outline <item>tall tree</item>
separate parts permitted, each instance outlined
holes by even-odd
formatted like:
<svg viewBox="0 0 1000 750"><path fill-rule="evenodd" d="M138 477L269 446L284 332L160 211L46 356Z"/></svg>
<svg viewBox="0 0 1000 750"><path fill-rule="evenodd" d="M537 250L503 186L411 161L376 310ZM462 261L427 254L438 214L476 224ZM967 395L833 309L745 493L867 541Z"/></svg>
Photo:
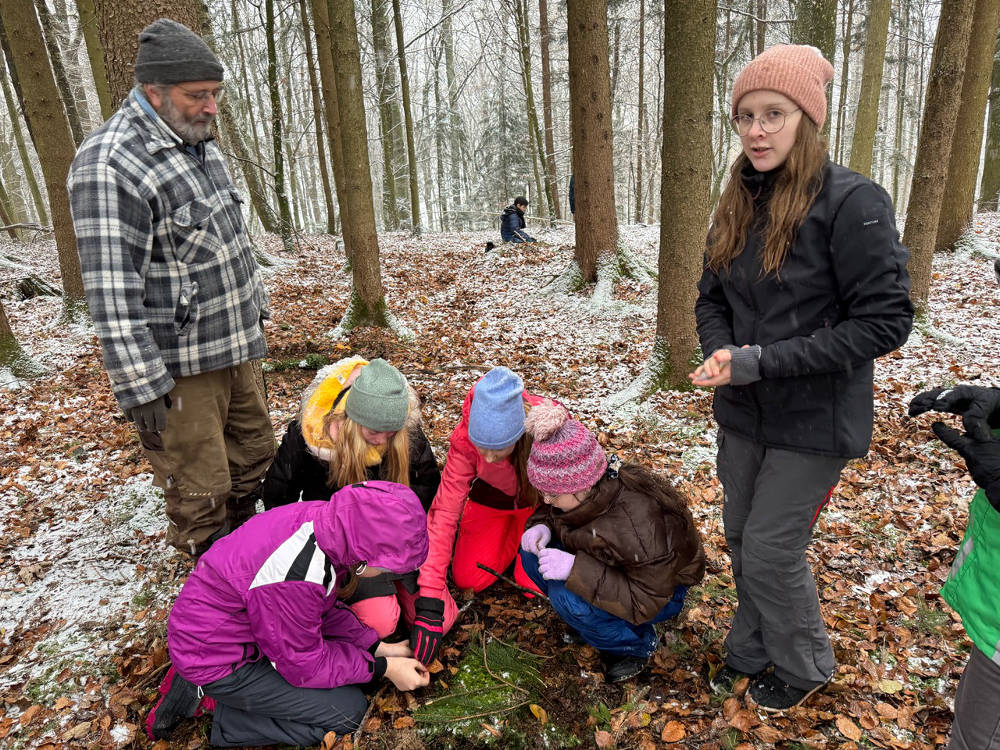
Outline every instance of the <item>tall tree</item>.
<svg viewBox="0 0 1000 750"><path fill-rule="evenodd" d="M0 300L0 367L5 367L17 378L31 378L43 375L46 371L23 350L17 340L10 325L2 300Z"/></svg>
<svg viewBox="0 0 1000 750"><path fill-rule="evenodd" d="M996 0L976 0L961 91L961 102L955 126L949 163L947 180L943 196L935 246L938 251L952 247L971 221L980 156L992 64L994 42L1000 22L1000 3Z"/></svg>
<svg viewBox="0 0 1000 750"><path fill-rule="evenodd" d="M333 46L330 21L330 7L333 0L311 0L317 45L317 51L328 141L342 229L349 207L343 198L347 190L342 139L341 134L336 75L334 68ZM345 251L349 264L352 254L351 247L344 237Z"/></svg>
<svg viewBox="0 0 1000 750"><path fill-rule="evenodd" d="M618 243L618 230L614 196L613 143L607 14L607 0L567 0L570 106L576 223L575 258L585 282L596 281L600 256L615 253Z"/></svg>
<svg viewBox="0 0 1000 750"><path fill-rule="evenodd" d="M21 128L19 112L15 104L8 77L0 70L0 83L3 89L4 100L11 120L13 133L25 176L28 182L30 191L39 220L44 225L49 224L49 218L45 203L32 165L24 136ZM0 68L5 68L1 63Z"/></svg>
<svg viewBox="0 0 1000 750"><path fill-rule="evenodd" d="M891 4L891 0L870 0L870 10L867 23L861 89L855 121L849 168L870 177L876 126L879 112L879 99L881 90Z"/></svg>
<svg viewBox="0 0 1000 750"><path fill-rule="evenodd" d="M409 80L406 59L402 20L399 0L392 0L393 14L399 66L407 150L411 219L412 232L418 236L421 232L421 224L419 206L419 197L417 185L417 165L414 142L414 135Z"/></svg>
<svg viewBox="0 0 1000 750"><path fill-rule="evenodd" d="M688 375L698 346L694 310L702 264L702 251L710 210L709 200L711 173L704 166L711 163L711 125L713 118L713 84L716 0L666 0L665 51L665 81L663 101L663 127L661 217L670 217L670 221L661 221L656 339L652 361L659 367L657 385L675 388L689 387ZM674 210L683 204L684 211Z"/></svg>
<svg viewBox="0 0 1000 750"><path fill-rule="evenodd" d="M395 232L400 226L398 195L404 185L397 184L398 166L405 148L403 144L403 130L397 95L396 70L392 57L391 24L388 12L391 0L371 0L371 14L373 33L373 53L375 69L376 96L379 114L379 128L383 157L383 185L382 189L383 223L386 230Z"/></svg>
<svg viewBox="0 0 1000 750"><path fill-rule="evenodd" d="M328 167L326 157L325 138L322 119L322 106L318 80L314 62L312 43L312 31L310 27L308 10L306 0L299 0L299 8L303 27L306 55L306 64L310 87L316 145L316 150L323 191L323 196L327 219L327 232L332 235L336 230L336 217L334 207Z"/></svg>
<svg viewBox="0 0 1000 750"><path fill-rule="evenodd" d="M270 118L274 167L274 184L279 208L280 232L284 249L289 252L294 252L294 247L291 237L292 225L291 213L287 195L284 168L283 141L282 134L283 122L280 92L278 88L277 63L275 32L274 0L264 0L265 12L265 31L267 55L267 74L271 116Z"/></svg>
<svg viewBox="0 0 1000 750"><path fill-rule="evenodd" d="M756 41L755 56L764 51L766 39L767 19L767 0L756 0Z"/></svg>
<svg viewBox="0 0 1000 750"><path fill-rule="evenodd" d="M975 0L942 0L933 53L910 196L905 225L904 243L910 250L909 269L912 282L911 297L918 312L923 313L929 298L933 254L956 119L960 104L963 75L971 29Z"/></svg>
<svg viewBox="0 0 1000 750"><path fill-rule="evenodd" d="M539 26L541 62L543 109L543 120L545 136L545 168L548 182L551 188L552 205L556 219L562 219L563 215L559 192L554 143L552 106L550 53L549 49L550 39L547 5L547 0L539 0Z"/></svg>
<svg viewBox="0 0 1000 750"><path fill-rule="evenodd" d="M993 65L989 93L989 111L983 172L980 185L980 210L998 210L1000 206L1000 35L998 35L994 49Z"/></svg>
<svg viewBox="0 0 1000 750"><path fill-rule="evenodd" d="M94 0L75 0L80 18L80 26L85 40L93 78L99 101L102 118L106 120L114 113L115 107L112 102L104 60L104 50L100 40L97 18L94 4Z"/></svg>
<svg viewBox="0 0 1000 750"><path fill-rule="evenodd" d="M442 22L441 29L445 60L445 70L448 100L448 133L451 197L452 208L458 228L464 228L464 222L458 210L462 203L461 182L461 167L462 163L461 140L462 130L459 109L459 87L457 81L454 48L454 36L452 23L453 7L453 0L442 0Z"/></svg>
<svg viewBox="0 0 1000 750"><path fill-rule="evenodd" d="M849 79L849 66L851 50L851 41L853 33L853 18L855 7L855 0L847 0L847 9L844 15L841 52L842 61L838 105L836 111L836 137L834 143L834 161L842 164L843 145L845 140L844 135L844 124L846 113L846 102Z"/></svg>
<svg viewBox="0 0 1000 750"><path fill-rule="evenodd" d="M337 98L344 163L344 186L338 185L338 197L342 210L341 218L345 244L350 248L350 257L353 274L353 286L350 301L340 325L343 330L365 325L388 326L393 321L385 303L379 258L379 247L376 231L360 61L360 54L353 0L329 0L330 30L333 51Z"/></svg>
<svg viewBox="0 0 1000 750"><path fill-rule="evenodd" d="M83 127L75 96L69 82L58 41L51 14L45 0L34 0L43 33L44 40L58 88L76 146L82 143L84 134Z"/></svg>
<svg viewBox="0 0 1000 750"><path fill-rule="evenodd" d="M811 45L818 48L827 60L834 61L836 49L836 34L837 0L795 0L795 19L791 31L791 41L796 44ZM830 118L827 118L823 131L828 134L831 126ZM828 112L833 108L828 106ZM830 96L828 91L828 105Z"/></svg>
<svg viewBox="0 0 1000 750"><path fill-rule="evenodd" d="M635 197L634 223L641 223L643 214L643 164L645 153L645 128L646 124L644 96L645 18L645 0L639 0L639 34L638 57L638 123L637 127L635 177Z"/></svg>
<svg viewBox="0 0 1000 750"><path fill-rule="evenodd" d="M47 188L54 227L64 291L64 309L70 318L77 318L85 309L83 283L65 182L76 148L45 48L42 29L33 4L29 2L1 2L0 7L0 20L6 30L13 63L24 86L25 118L34 125L31 130Z"/></svg>
<svg viewBox="0 0 1000 750"><path fill-rule="evenodd" d="M909 67L909 3L901 3L897 16L897 62L898 68L896 105L895 109L894 148L892 195L897 211L903 211L901 178L905 161L903 147L908 123L907 112L907 86Z"/></svg>

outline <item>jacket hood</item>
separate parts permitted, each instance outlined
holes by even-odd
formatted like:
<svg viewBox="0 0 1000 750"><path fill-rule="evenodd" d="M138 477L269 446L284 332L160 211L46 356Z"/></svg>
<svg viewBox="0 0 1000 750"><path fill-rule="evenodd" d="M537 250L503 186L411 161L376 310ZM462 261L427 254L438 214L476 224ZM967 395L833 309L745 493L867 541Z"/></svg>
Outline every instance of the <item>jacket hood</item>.
<svg viewBox="0 0 1000 750"><path fill-rule="evenodd" d="M322 460L329 461L332 456L329 437L323 433L322 424L325 417L334 405L343 408L344 404L341 395L355 380L361 368L368 364L368 360L356 356L342 359L319 370L311 383L303 393L299 415L299 420L304 440L309 451ZM407 381L406 385L409 398L409 408L404 429L412 430L421 424L420 399Z"/></svg>
<svg viewBox="0 0 1000 750"><path fill-rule="evenodd" d="M523 213L517 209L515 205L512 204L503 210L503 215L505 216L509 215L513 213Z"/></svg>
<svg viewBox="0 0 1000 750"><path fill-rule="evenodd" d="M371 567L383 568L397 574L413 571L422 565L428 555L428 540L425 513L415 493L403 485L387 481L375 480L347 486L335 493L325 505L315 520L314 529L317 544L338 570L343 570L363 561Z"/></svg>

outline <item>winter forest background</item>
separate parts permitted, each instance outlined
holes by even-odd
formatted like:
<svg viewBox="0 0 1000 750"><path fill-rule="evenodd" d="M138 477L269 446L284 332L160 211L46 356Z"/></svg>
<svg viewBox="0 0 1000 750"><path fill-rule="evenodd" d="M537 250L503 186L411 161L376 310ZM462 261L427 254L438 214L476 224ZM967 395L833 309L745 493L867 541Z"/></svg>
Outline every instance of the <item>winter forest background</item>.
<svg viewBox="0 0 1000 750"><path fill-rule="evenodd" d="M279 437L318 367L348 354L385 357L405 373L422 398L424 428L441 464L467 389L491 366L504 363L524 376L529 389L562 400L612 452L666 474L687 495L705 542L710 569L676 624L665 628L647 679L623 689L603 683L597 652L564 644L552 609L499 584L469 603L443 653L431 687L410 695L381 690L357 735L330 739L332 747L683 747L723 750L885 747L930 750L947 742L954 690L971 645L938 593L963 534L972 484L960 460L934 440L927 421L903 416L912 394L936 384L994 381L1000 336L993 262L1000 246L1000 1L990 0L242 0L0 0L0 746L148 747L141 725L168 664L164 623L191 564L163 548L163 496L153 488L133 427L114 403L87 315L64 181L77 146L129 94L138 31L158 16L169 16L205 34L226 66L226 96L218 120L218 138L242 197L273 306L265 365L272 419ZM875 432L870 455L849 463L810 552L839 667L833 683L815 702L785 718L760 716L736 694L720 701L705 688L705 673L720 665L722 640L735 600L721 521L710 392L688 389L687 374L698 353L692 310L708 221L739 143L728 124L731 83L743 65L766 46L789 41L816 45L835 66L827 126L831 158L874 177L893 197L909 260L918 319L907 345L876 363ZM519 193L530 197L529 230L541 244L482 250L498 237L498 213ZM168 746L189 749L205 744L208 720L188 722ZM576 215L569 214L567 186L575 174Z"/></svg>

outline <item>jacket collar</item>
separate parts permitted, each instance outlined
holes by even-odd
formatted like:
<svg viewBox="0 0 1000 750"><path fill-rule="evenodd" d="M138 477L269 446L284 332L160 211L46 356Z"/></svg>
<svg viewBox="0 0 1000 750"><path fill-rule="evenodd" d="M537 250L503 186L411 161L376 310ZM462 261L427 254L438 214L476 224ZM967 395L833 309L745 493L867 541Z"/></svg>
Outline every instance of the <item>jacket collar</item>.
<svg viewBox="0 0 1000 750"><path fill-rule="evenodd" d="M179 147L188 151L197 158L201 158L204 153L204 142L200 143L195 146L189 146L155 111L143 92L140 86L135 86L123 104L122 109L131 124L144 133L143 141L148 154L155 154L161 151Z"/></svg>

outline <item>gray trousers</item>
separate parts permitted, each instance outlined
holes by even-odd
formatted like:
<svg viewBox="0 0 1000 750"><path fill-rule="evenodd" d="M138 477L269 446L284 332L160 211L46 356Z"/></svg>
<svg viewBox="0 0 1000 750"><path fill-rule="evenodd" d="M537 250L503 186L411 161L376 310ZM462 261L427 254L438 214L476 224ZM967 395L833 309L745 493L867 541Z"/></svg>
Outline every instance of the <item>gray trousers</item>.
<svg viewBox="0 0 1000 750"><path fill-rule="evenodd" d="M329 689L298 688L289 684L265 658L245 665L226 677L204 686L204 693L217 701L213 719L210 742L213 746L228 747L271 745L318 746L327 732L334 731L339 735L355 731L367 711L367 698L358 686L352 685Z"/></svg>
<svg viewBox="0 0 1000 750"><path fill-rule="evenodd" d="M720 430L717 471L724 489L723 521L726 540L729 545L739 604L725 643L728 665L742 672L753 674L773 664L776 676L794 687L807 690L830 680L836 663L821 614L815 582L806 555L814 524L837 482L847 459L821 456L770 448Z"/></svg>
<svg viewBox="0 0 1000 750"><path fill-rule="evenodd" d="M990 660L980 649L974 646L968 663L959 684L955 700L955 716L948 750L1000 750L1000 664Z"/></svg>

